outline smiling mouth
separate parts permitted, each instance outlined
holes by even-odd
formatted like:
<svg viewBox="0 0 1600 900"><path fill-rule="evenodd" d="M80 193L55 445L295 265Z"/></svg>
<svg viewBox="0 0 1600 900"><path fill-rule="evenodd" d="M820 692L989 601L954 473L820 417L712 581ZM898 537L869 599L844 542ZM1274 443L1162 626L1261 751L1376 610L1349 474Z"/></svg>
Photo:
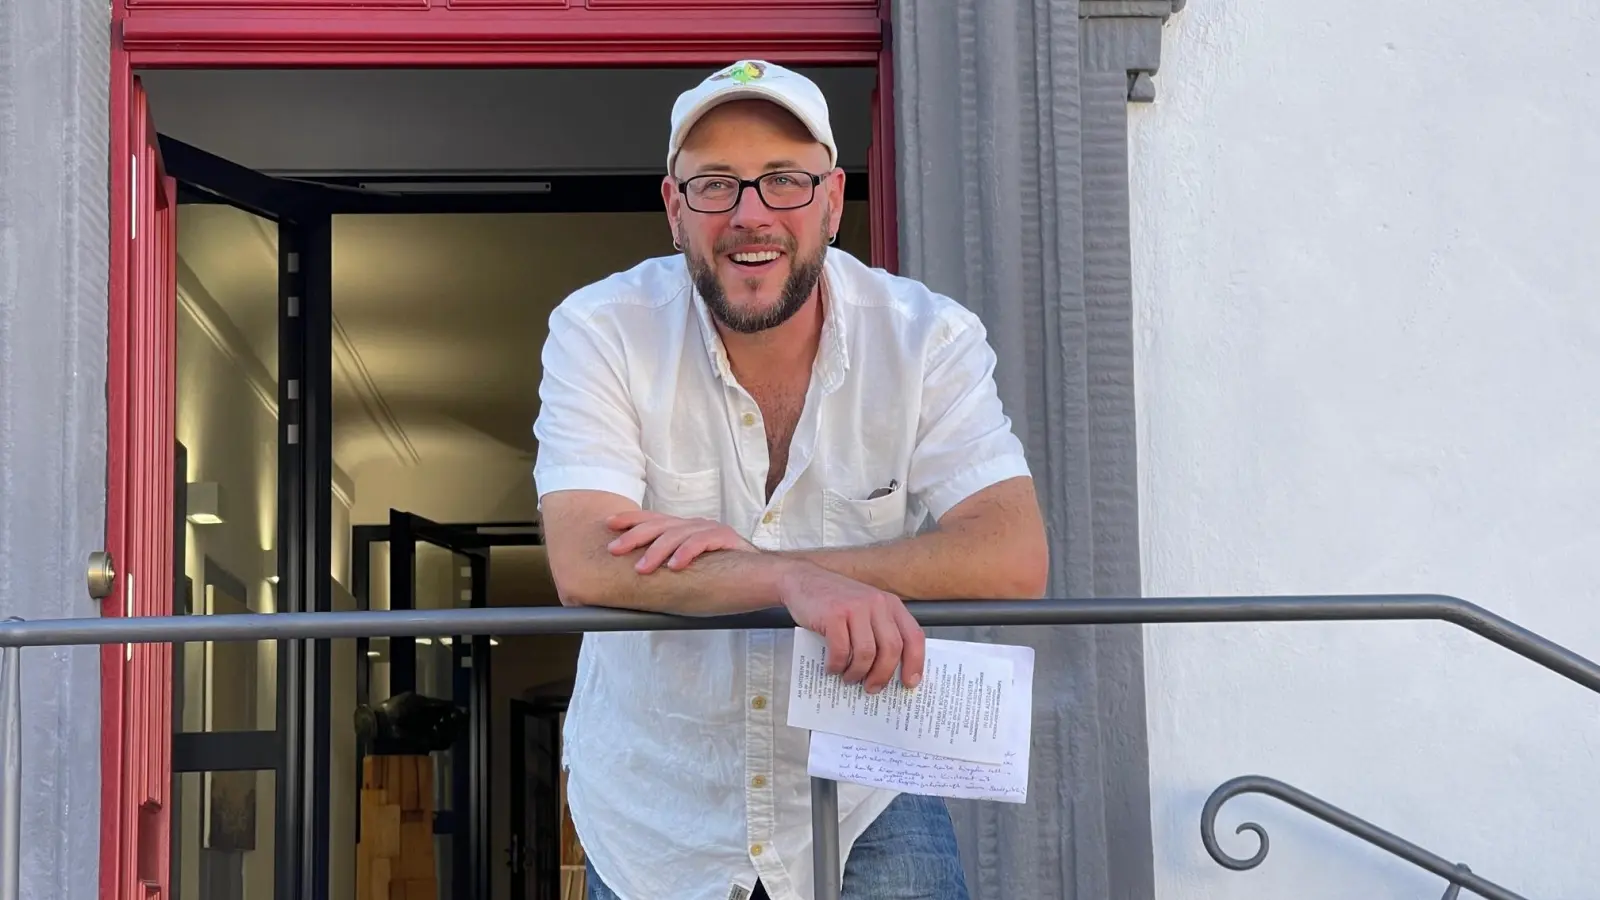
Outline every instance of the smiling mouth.
<svg viewBox="0 0 1600 900"><path fill-rule="evenodd" d="M728 258L737 265L749 268L756 268L765 266L776 261L783 255L781 251L775 250L751 250L728 254Z"/></svg>

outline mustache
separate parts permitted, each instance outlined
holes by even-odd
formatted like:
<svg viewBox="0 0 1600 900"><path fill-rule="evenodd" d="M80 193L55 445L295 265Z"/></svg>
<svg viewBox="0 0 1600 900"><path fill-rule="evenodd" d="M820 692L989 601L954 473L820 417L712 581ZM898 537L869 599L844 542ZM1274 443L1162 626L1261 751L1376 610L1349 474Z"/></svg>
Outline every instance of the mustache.
<svg viewBox="0 0 1600 900"><path fill-rule="evenodd" d="M718 240L713 252L717 254L725 254L750 250L770 248L793 254L796 243L793 239L774 235L731 235Z"/></svg>

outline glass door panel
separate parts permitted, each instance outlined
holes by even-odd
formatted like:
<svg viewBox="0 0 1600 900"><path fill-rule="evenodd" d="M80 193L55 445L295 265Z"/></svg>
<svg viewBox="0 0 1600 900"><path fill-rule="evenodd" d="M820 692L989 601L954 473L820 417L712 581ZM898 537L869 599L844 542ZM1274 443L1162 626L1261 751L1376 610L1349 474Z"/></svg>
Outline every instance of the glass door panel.
<svg viewBox="0 0 1600 900"><path fill-rule="evenodd" d="M174 837L171 876L173 900L273 900L275 893L274 849L275 835L274 799L276 774L273 770L187 771L174 776L172 799Z"/></svg>
<svg viewBox="0 0 1600 900"><path fill-rule="evenodd" d="M407 733L406 717L454 716L453 742L427 746L434 884L431 896L443 900L483 897L488 882L487 813L487 720L489 639L446 635L361 640L356 681L358 701L369 711L361 714L370 730L374 715L390 716L390 733ZM488 553L486 541L471 528L451 528L393 509L388 526L358 526L355 544L357 602L370 609L435 610L486 605ZM415 754L418 745L403 740L389 748L377 746L371 732L359 751L363 757L379 753Z"/></svg>
<svg viewBox="0 0 1600 900"><path fill-rule="evenodd" d="M320 584L307 573L328 571L326 504L307 501L327 491L317 409L327 394L325 381L314 377L315 333L327 292L329 245L308 191L160 135L160 155L175 180L177 204L171 324L175 346L172 434L176 460L172 474L174 613L192 615L258 615L327 609L330 579ZM303 641L234 641L174 645L172 670L170 872L173 897L262 899L302 895L317 860L300 851L325 845L326 823L310 817L303 803L307 781L328 753L320 720L308 715L305 687L316 678Z"/></svg>
<svg viewBox="0 0 1600 900"><path fill-rule="evenodd" d="M178 558L181 569L175 613L198 615L269 614L277 610L278 424L276 405L279 325L278 275L275 255L262 242L277 234L278 223L223 203L183 203L177 219L176 436L184 463L175 473L180 522ZM182 672L173 712L178 732L271 731L276 728L277 642L192 643L175 647L174 667Z"/></svg>

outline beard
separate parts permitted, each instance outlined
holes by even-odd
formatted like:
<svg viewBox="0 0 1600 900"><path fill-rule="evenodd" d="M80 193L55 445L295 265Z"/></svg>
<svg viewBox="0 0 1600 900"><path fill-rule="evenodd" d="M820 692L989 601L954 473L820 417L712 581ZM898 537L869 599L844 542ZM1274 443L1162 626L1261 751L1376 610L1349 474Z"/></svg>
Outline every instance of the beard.
<svg viewBox="0 0 1600 900"><path fill-rule="evenodd" d="M774 304L765 308L741 309L730 302L711 260L685 246L684 253L694 285L714 318L728 328L738 333L752 334L781 325L800 311L822 277L827 246L826 233L827 217L824 217L823 236L815 253L802 259L794 254L796 243L793 239L776 237L744 238L730 236L718 242L712 257L741 250L770 247L783 251L790 261L791 269ZM754 291L761 283L755 279L748 279L745 286Z"/></svg>

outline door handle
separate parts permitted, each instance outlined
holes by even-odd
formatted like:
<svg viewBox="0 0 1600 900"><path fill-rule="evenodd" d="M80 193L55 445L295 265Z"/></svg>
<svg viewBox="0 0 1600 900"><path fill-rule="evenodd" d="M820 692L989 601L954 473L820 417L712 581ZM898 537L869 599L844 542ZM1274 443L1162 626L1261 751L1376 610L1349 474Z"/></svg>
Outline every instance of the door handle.
<svg viewBox="0 0 1600 900"><path fill-rule="evenodd" d="M116 574L113 555L107 551L99 550L89 554L86 575L88 593L92 600L103 600L111 594Z"/></svg>

